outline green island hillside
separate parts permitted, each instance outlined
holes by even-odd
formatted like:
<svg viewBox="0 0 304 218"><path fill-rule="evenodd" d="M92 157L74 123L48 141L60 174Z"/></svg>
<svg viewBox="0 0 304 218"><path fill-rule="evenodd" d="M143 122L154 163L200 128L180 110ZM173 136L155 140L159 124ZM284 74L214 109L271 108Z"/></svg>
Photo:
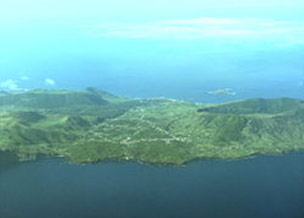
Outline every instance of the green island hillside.
<svg viewBox="0 0 304 218"><path fill-rule="evenodd" d="M180 165L195 159L206 158L232 159L246 157L258 154L277 154L304 149L304 101L286 98L272 99L252 99L216 105L207 105L199 103L192 103L163 98L143 99L132 99L122 98L94 88L89 88L82 91L52 90L33 90L17 94L2 92L0 96L0 151L14 153L20 161L36 159L40 155L64 157L73 162L82 163L91 163L106 160L131 160L154 164L173 164Z"/></svg>

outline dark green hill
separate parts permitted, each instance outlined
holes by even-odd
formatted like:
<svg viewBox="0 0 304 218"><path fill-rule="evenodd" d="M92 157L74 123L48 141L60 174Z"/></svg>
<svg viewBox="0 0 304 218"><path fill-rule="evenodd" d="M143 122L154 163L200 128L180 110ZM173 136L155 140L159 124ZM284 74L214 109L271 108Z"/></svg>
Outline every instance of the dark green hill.
<svg viewBox="0 0 304 218"><path fill-rule="evenodd" d="M222 113L241 114L260 113L271 114L282 113L290 111L300 107L304 109L304 101L294 99L286 98L280 98L278 99L253 99L224 104L212 107L203 108L198 110L199 112L203 112L203 111L207 112Z"/></svg>
<svg viewBox="0 0 304 218"><path fill-rule="evenodd" d="M19 112L15 112L11 115L19 122L23 124L29 124L38 122L46 118L44 115L36 111L17 111Z"/></svg>
<svg viewBox="0 0 304 218"><path fill-rule="evenodd" d="M0 106L8 106L15 107L48 109L63 108L68 108L73 107L78 105L82 106L89 105L107 105L111 103L122 101L123 99L103 91L93 88L89 88L84 91L78 91L56 90L35 90L17 94L4 95L0 95Z"/></svg>
<svg viewBox="0 0 304 218"><path fill-rule="evenodd" d="M36 90L18 94L6 94L0 97L0 151L10 151L17 154L20 160L32 159L41 154L53 156L57 155L65 157L74 162L94 162L104 160L135 160L149 163L166 164L181 164L199 158L239 158L259 154L281 154L286 152L304 149L304 102L300 100L284 98L274 99L252 99L210 106L197 103L193 104L181 101L166 99L124 99L94 88L89 88L83 91L49 90Z"/></svg>

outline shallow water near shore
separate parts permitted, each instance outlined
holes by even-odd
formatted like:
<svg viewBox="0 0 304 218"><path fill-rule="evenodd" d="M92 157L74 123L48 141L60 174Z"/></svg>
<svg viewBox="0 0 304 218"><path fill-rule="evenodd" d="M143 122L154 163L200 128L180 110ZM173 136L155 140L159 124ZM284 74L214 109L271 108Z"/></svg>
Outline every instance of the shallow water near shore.
<svg viewBox="0 0 304 218"><path fill-rule="evenodd" d="M44 217L48 218L113 217L152 217L185 217L192 218L207 217L211 218L230 217L255 217L299 218L304 217L304 153L300 152L279 156L259 156L252 158L232 161L214 160L201 160L190 163L184 167L143 165L136 163L119 163L109 162L87 165L70 164L62 159L45 159L37 161L10 165L1 165L0 170L0 217L11 218Z"/></svg>

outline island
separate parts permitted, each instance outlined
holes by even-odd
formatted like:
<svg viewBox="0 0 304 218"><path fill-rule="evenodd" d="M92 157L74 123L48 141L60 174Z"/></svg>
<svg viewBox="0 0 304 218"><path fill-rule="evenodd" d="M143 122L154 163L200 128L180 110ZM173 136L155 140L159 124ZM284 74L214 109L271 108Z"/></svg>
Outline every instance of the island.
<svg viewBox="0 0 304 218"><path fill-rule="evenodd" d="M207 94L214 95L229 95L233 96L237 94L238 93L234 92L231 88L226 88L222 89L217 89L212 91L208 91Z"/></svg>
<svg viewBox="0 0 304 218"><path fill-rule="evenodd" d="M231 159L247 157L257 154L280 154L304 149L304 101L290 98L266 99L249 99L220 104L211 104L195 103L163 98L135 99L123 98L95 88L88 88L84 90L77 91L69 90L49 90L39 89L18 93L2 92L0 96L0 151L15 154L19 161L33 160L40 156L55 157L63 157L72 162L79 163L92 163L105 160L124 161L135 161L152 164L166 164L181 165L193 160L202 158Z"/></svg>

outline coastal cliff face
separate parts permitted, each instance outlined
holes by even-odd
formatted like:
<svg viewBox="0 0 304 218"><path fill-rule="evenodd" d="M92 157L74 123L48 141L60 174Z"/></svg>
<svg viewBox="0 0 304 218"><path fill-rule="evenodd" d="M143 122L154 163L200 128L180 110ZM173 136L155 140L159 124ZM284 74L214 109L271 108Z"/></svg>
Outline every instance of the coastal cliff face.
<svg viewBox="0 0 304 218"><path fill-rule="evenodd" d="M121 98L94 88L89 88L83 91L49 90L34 90L18 94L8 93L0 95L0 150L12 152L18 156L20 160L34 159L37 155L62 156L74 162L85 163L97 162L103 160L131 160L159 164L183 164L189 161L200 158L212 158L231 159L245 157L257 154L277 154L304 149L304 101L286 98L272 99L252 99L216 105L207 105L162 98L148 99L131 99Z"/></svg>

